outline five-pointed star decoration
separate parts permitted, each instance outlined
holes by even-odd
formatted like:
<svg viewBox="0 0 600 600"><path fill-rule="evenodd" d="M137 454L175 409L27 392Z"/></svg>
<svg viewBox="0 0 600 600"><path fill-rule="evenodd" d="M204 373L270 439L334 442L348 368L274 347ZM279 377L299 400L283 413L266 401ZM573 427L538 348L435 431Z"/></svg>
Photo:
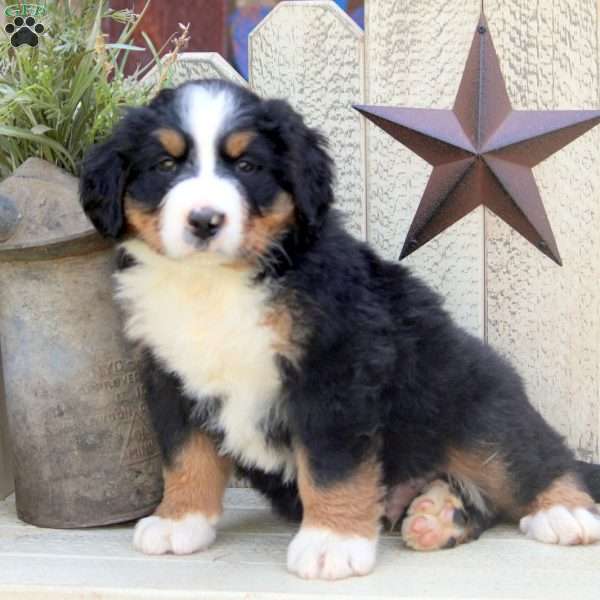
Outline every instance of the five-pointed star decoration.
<svg viewBox="0 0 600 600"><path fill-rule="evenodd" d="M513 111L485 17L482 12L453 109L447 110L358 105L354 107L371 121L432 165L432 173L401 252L400 259L405 257L482 204L487 207L557 263L562 265L556 242L531 169L600 122L600 110L530 111Z"/></svg>

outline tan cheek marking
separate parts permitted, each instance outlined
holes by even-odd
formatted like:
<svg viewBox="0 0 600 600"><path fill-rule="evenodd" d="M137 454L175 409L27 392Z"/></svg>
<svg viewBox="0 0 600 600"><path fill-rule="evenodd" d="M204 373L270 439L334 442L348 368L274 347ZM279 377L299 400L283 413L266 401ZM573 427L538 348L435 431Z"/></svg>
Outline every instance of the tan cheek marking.
<svg viewBox="0 0 600 600"><path fill-rule="evenodd" d="M201 433L194 433L183 446L170 467L165 467L163 474L164 478L164 492L163 499L155 514L165 518L180 519L191 513L201 513L209 519L218 518L222 512L222 498L232 470L232 463L230 459L219 455L213 442L208 437Z"/></svg>
<svg viewBox="0 0 600 600"><path fill-rule="evenodd" d="M129 229L136 235L146 242L152 249L159 253L163 253L162 241L161 243L160 232L159 211L149 212L141 207L136 201L129 197L125 197L125 215Z"/></svg>
<svg viewBox="0 0 600 600"><path fill-rule="evenodd" d="M235 159L240 157L246 150L250 144L256 137L256 132L252 131L241 131L230 134L225 141L224 148L227 155L231 158Z"/></svg>
<svg viewBox="0 0 600 600"><path fill-rule="evenodd" d="M294 206L291 197L285 193L281 193L277 198L268 213L258 216L251 216L248 220L244 237L243 248L247 253L257 255L263 255L272 243L278 240L284 232L294 220Z"/></svg>
<svg viewBox="0 0 600 600"><path fill-rule="evenodd" d="M515 505L513 486L506 465L499 454L495 454L493 449L484 451L479 450L449 449L448 454L447 471L456 478L470 481L474 483L486 497L490 499L497 508L510 514L514 513Z"/></svg>
<svg viewBox="0 0 600 600"><path fill-rule="evenodd" d="M159 128L154 133L166 151L173 157L178 158L184 155L186 150L186 141L182 134L175 130L166 128Z"/></svg>
<svg viewBox="0 0 600 600"><path fill-rule="evenodd" d="M381 466L374 458L368 459L355 470L353 474L344 481L325 487L319 486L313 481L305 449L299 449L296 453L298 472L298 486L304 510L303 526L322 528L326 528L344 535L355 535L372 539L378 536L380 525L380 520L383 514L383 490L381 484Z"/></svg>
<svg viewBox="0 0 600 600"><path fill-rule="evenodd" d="M523 514L531 514L542 510L546 510L554 506L559 505L569 508L575 508L579 507L590 508L595 506L594 499L585 491L584 491L577 475L573 473L570 473L558 478L528 506Z"/></svg>

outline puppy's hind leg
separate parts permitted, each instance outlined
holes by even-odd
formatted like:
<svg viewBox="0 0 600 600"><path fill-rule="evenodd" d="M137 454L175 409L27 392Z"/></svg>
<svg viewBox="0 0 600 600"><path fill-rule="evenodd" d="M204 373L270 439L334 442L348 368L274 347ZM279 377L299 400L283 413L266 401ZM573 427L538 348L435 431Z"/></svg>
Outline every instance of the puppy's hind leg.
<svg viewBox="0 0 600 600"><path fill-rule="evenodd" d="M595 506L594 501L576 472L571 472L557 478L528 505L525 510L527 514L520 519L520 529L527 537L546 543L564 545L590 544L600 540L600 515Z"/></svg>

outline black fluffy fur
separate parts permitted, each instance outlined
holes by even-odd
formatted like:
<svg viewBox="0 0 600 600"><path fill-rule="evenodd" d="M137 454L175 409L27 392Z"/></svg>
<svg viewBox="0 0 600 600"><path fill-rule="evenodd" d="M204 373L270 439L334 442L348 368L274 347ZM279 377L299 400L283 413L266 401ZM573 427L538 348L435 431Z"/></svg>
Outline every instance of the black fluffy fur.
<svg viewBox="0 0 600 600"><path fill-rule="evenodd" d="M599 467L577 463L559 435L547 424L528 401L521 378L513 368L491 348L455 325L442 307L441 298L403 266L380 258L366 245L346 233L338 213L329 209L333 201L331 164L322 136L308 128L285 101L262 101L249 92L235 88L240 101L240 128L249 122L259 133L254 152L265 165L262 177L242 182L259 213L281 189L293 195L297 218L279 245L270 249L269 268L256 275L256 286L275 282L295 299L294 313L307 333L299 366L294 367L282 361L283 390L289 415L286 431L277 431L278 443L288 445L296 438L307 449L317 484L328 485L345 479L374 452L382 463L385 487L443 471L449 449L493 448L508 467L517 506L526 506L559 476L576 470L600 501ZM150 107L128 113L112 138L92 151L84 163L81 187L83 207L101 233L119 238L125 229L122 207L124 189L156 206L170 184L150 172L155 150L139 141L150 128L163 123L178 127L172 92L163 93ZM193 413L195 399L184 396L176 373L167 373L146 349L145 378L153 420L167 461L192 427L208 428L208 419ZM298 518L302 511L295 484L284 484L278 476L251 469L241 469L252 483L270 497L279 513ZM186 175L186 165L182 163L178 178ZM230 86L217 81L198 85Z"/></svg>

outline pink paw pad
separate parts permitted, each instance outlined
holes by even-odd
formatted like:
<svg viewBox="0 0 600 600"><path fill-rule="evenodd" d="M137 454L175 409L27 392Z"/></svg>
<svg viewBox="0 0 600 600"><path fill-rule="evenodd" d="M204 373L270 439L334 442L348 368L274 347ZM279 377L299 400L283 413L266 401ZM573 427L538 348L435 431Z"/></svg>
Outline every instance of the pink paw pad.
<svg viewBox="0 0 600 600"><path fill-rule="evenodd" d="M425 551L451 547L460 541L465 532L464 528L456 524L454 518L456 512L462 510L462 502L450 489L447 483L437 480L428 487L421 496L417 497L409 507L407 516L404 520L402 526L402 536L406 544L413 549Z"/></svg>

